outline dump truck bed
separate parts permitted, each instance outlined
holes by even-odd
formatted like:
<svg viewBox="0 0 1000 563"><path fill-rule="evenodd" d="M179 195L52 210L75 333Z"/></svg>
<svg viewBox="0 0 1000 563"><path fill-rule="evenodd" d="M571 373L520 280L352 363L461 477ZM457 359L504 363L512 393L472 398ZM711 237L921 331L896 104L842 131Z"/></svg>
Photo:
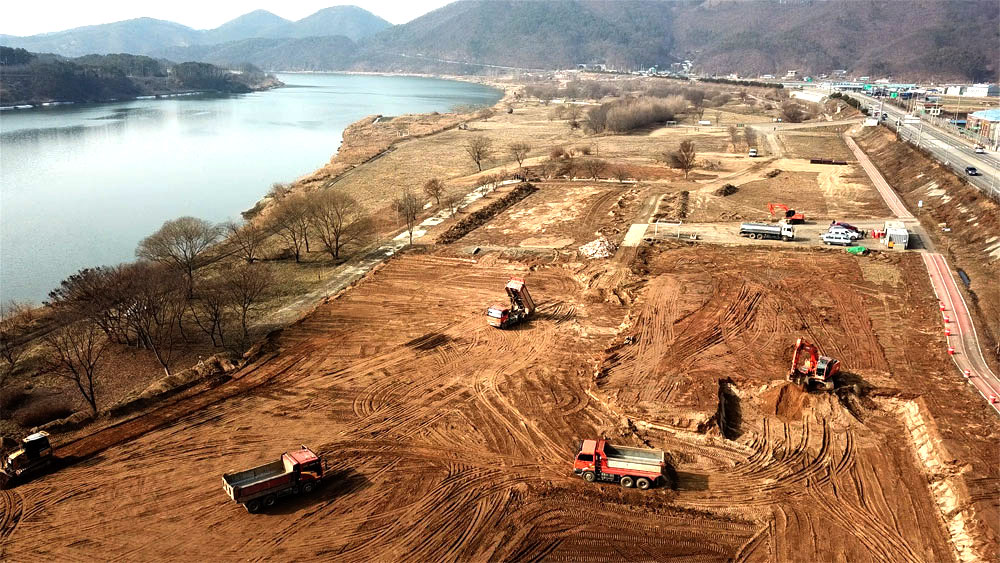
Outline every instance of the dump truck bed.
<svg viewBox="0 0 1000 563"><path fill-rule="evenodd" d="M286 464L282 458L273 462L247 470L223 475L224 487L228 495L236 501L241 502L258 494L283 485L292 478L292 473L286 470Z"/></svg>
<svg viewBox="0 0 1000 563"><path fill-rule="evenodd" d="M660 450L634 448L621 446L614 446L605 443L604 451L609 467L654 472L660 472L665 464L665 453Z"/></svg>

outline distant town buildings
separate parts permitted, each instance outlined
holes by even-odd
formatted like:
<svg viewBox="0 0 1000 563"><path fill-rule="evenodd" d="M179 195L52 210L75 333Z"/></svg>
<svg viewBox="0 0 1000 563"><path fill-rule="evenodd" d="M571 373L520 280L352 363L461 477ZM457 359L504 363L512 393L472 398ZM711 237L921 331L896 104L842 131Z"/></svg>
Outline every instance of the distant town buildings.
<svg viewBox="0 0 1000 563"><path fill-rule="evenodd" d="M982 97L1000 96L1000 87L995 84L985 84L961 85L946 85L945 94L949 96Z"/></svg>

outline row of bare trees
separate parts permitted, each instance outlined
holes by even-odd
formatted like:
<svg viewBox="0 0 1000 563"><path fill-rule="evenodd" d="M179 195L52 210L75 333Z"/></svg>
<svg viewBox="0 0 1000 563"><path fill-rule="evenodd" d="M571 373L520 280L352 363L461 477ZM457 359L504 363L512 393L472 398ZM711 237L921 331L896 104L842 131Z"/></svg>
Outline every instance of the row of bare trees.
<svg viewBox="0 0 1000 563"><path fill-rule="evenodd" d="M488 162L496 152L494 148L493 141L487 137L480 134L469 139L466 143L464 147L466 153L476 166L478 171L482 172L484 163ZM507 155L517 161L519 167L522 167L524 161L532 148L530 144L523 142L515 142L507 145L504 149Z"/></svg>
<svg viewBox="0 0 1000 563"><path fill-rule="evenodd" d="M739 149L740 145L744 143L747 148L756 148L758 141L757 131L753 128L748 126L740 128L734 125L729 125L728 132L735 151Z"/></svg>
<svg viewBox="0 0 1000 563"><path fill-rule="evenodd" d="M339 259L345 246L363 242L375 232L375 222L363 205L350 195L339 190L329 189L305 193L290 193L285 190L272 190L272 197L278 202L266 218L244 223L228 223L225 228L232 251L239 254L249 263L260 259L268 239L276 237L285 243L297 262L301 261L303 252L312 252L311 241L319 243L334 260Z"/></svg>

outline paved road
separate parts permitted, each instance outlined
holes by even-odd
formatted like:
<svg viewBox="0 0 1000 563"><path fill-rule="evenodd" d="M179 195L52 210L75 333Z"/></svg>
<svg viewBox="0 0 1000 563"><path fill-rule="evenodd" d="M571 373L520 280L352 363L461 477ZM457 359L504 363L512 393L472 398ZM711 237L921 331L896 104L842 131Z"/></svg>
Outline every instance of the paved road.
<svg viewBox="0 0 1000 563"><path fill-rule="evenodd" d="M901 125L900 136L927 150L937 159L948 166L958 174L965 177L974 185L985 192L1000 196L1000 160L996 153L976 154L970 141L955 136L951 133L940 129L926 120L919 124ZM857 94L852 94L860 97L871 106L888 114L888 121L891 126L898 120L902 121L905 111L889 104L882 104L879 99ZM969 166L977 168L981 175L977 176L966 176L965 168Z"/></svg>
<svg viewBox="0 0 1000 563"><path fill-rule="evenodd" d="M959 370L964 374L967 370L970 375L969 381L999 414L1000 403L993 403L994 397L1000 397L1000 380L987 364L983 355L975 328L963 297L956 283L945 258L939 253L924 253L923 258L939 301L945 306L941 316L950 320L943 325L951 329L951 335L947 337L948 343L955 351L952 357Z"/></svg>
<svg viewBox="0 0 1000 563"><path fill-rule="evenodd" d="M859 163L868 175L891 211L900 219L913 219L914 217L908 210L903 202L887 183L884 178L867 156L850 136L845 134L844 137L846 143L853 152Z"/></svg>
<svg viewBox="0 0 1000 563"><path fill-rule="evenodd" d="M1000 397L1000 382L987 363L981 349L971 315L944 256L935 252L925 252L922 256L936 295L944 307L942 322L946 316L950 321L944 325L951 329L952 334L947 338L949 346L954 348L953 360L963 376L967 369L969 374L968 380L987 400L996 411L1000 414L1000 404L993 403L994 397ZM848 136L847 142L889 207L901 219L913 219L912 215L871 162Z"/></svg>

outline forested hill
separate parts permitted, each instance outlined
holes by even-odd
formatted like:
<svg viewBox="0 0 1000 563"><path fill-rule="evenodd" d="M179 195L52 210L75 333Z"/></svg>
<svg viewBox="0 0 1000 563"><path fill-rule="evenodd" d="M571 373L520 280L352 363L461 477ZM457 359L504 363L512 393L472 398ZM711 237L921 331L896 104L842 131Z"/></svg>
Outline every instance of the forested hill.
<svg viewBox="0 0 1000 563"><path fill-rule="evenodd" d="M8 44L33 48L25 43L40 42L59 54L106 52L107 40L137 45L136 53L224 65L246 61L269 70L357 70L468 73L488 71L494 66L549 69L570 68L580 63L601 63L618 68L667 67L670 63L690 59L697 73L779 74L792 69L812 75L844 69L851 74L942 81L997 81L1000 38L1000 12L996 0L462 0L448 5L396 27L359 8L345 5L327 9L294 23L264 11L252 12L214 30L198 32L175 23L141 19L25 38L12 38Z"/></svg>
<svg viewBox="0 0 1000 563"><path fill-rule="evenodd" d="M467 0L456 2L375 36L357 65L384 64L389 53L423 54L409 63L396 60L393 64L427 65L431 59L523 67L566 68L578 63L599 63L632 68L665 65L684 58L692 60L698 73L781 73L792 68L811 75L839 69L880 76L936 78L942 80L997 80L997 47L1000 43L1000 11L995 0L783 0L723 1L591 0Z"/></svg>
<svg viewBox="0 0 1000 563"><path fill-rule="evenodd" d="M55 101L90 102L127 99L145 95L159 95L195 91L211 91L227 93L242 93L279 86L280 82L251 65L242 65L235 72L204 63L192 62L177 64L144 56L122 54L106 55L90 55L74 59L30 53L25 50L0 46L0 72L3 76L0 86L0 106L41 103Z"/></svg>

